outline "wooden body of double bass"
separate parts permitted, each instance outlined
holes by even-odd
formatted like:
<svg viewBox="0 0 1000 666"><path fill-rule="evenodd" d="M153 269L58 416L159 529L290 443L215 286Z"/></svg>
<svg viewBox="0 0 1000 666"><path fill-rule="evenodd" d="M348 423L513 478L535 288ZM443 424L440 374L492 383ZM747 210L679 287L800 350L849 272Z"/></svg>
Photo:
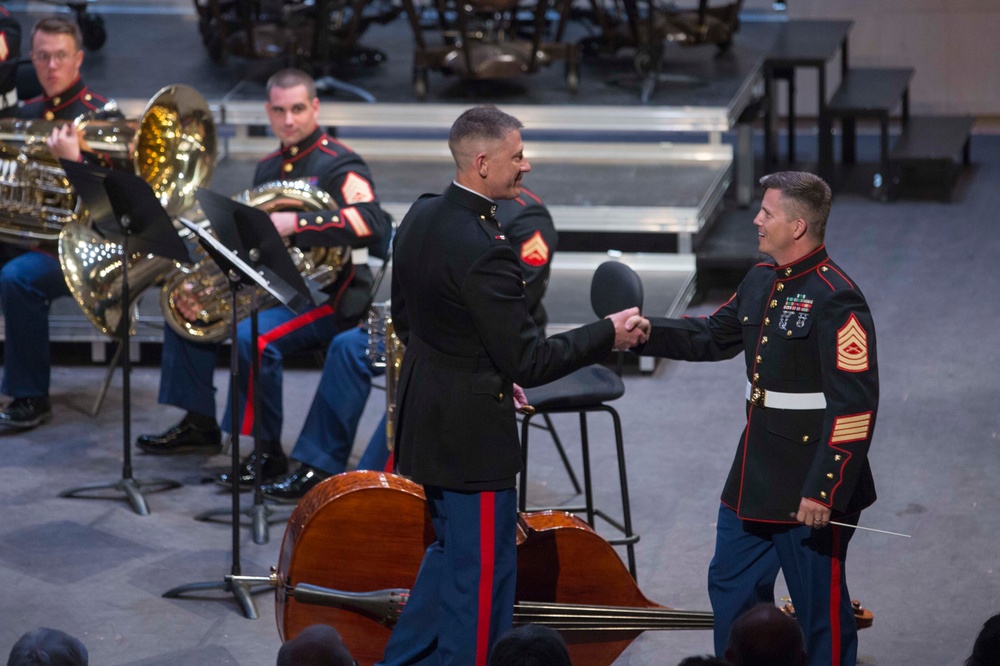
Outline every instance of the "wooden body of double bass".
<svg viewBox="0 0 1000 666"><path fill-rule="evenodd" d="M278 569L279 584L276 601L278 629L284 641L295 636L304 628L318 622L334 625L359 664L370 665L381 658L391 630L370 617L348 610L300 603L287 594L287 586L305 583L352 593L392 588L412 589L425 549L436 539L421 487L399 476L376 472L352 472L328 478L305 496L292 515L283 540ZM518 570L516 623L535 622L557 627L566 639L575 666L608 666L645 629L711 628L711 614L676 612L650 601L641 593L614 549L581 520L568 513L548 511L521 515L518 539ZM563 624L568 613L573 618L575 629Z"/></svg>

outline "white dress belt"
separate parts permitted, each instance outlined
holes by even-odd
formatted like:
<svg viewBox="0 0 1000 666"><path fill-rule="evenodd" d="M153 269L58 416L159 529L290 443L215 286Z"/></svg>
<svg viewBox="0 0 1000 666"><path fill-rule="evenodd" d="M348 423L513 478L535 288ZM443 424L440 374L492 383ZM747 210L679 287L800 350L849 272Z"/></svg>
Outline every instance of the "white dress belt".
<svg viewBox="0 0 1000 666"><path fill-rule="evenodd" d="M351 250L351 257L353 265L364 265L368 263L369 257L368 248L364 247Z"/></svg>
<svg viewBox="0 0 1000 666"><path fill-rule="evenodd" d="M820 392L810 393L793 393L773 391L755 387L748 381L746 387L746 399L756 406L775 409L798 410L817 410L826 408L826 401L824 393Z"/></svg>

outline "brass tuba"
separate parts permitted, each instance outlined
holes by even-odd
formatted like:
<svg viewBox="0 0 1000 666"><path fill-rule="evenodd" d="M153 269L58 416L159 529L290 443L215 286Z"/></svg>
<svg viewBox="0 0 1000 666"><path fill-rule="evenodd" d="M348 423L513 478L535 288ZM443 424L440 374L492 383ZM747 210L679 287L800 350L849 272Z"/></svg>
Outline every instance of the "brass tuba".
<svg viewBox="0 0 1000 666"><path fill-rule="evenodd" d="M195 89L182 85L164 87L151 99L138 121L121 121L117 131L102 130L101 144L115 144L119 166L123 160L150 185L168 215L174 216L194 205L196 190L211 179L216 159L216 135L214 121L205 99ZM63 225L58 237L59 258L68 287L89 320L99 329L108 334L116 333L122 321L122 248L120 243L107 241L77 218ZM130 311L143 290L175 269L172 260L148 254L132 253L129 260ZM128 137L122 128L130 122L136 128Z"/></svg>
<svg viewBox="0 0 1000 666"><path fill-rule="evenodd" d="M7 118L0 120L0 241L31 249L43 248L54 249L63 226L70 222L81 221L85 216L78 199L63 170L46 145L46 139L55 128L71 123L78 128L90 149L100 154L117 168L128 168L127 154L136 134L137 122L133 120L105 120L94 117L81 116L73 121ZM97 115L117 112L117 104L110 102Z"/></svg>
<svg viewBox="0 0 1000 666"><path fill-rule="evenodd" d="M231 303L227 278L207 256L191 268L184 267L163 285L160 301L165 322L184 339L200 342L219 342L230 336ZM273 181L243 192L235 200L268 213L284 210L312 211L337 209L337 204L327 192L302 181ZM349 258L349 247L315 247L307 252L290 245L288 249L300 274L321 287L333 284ZM177 302L180 298L190 298L200 304L200 311L195 321L189 321L178 311ZM252 294L248 289L238 295L237 318L241 320L250 315ZM274 297L258 288L258 308L263 309L275 304Z"/></svg>

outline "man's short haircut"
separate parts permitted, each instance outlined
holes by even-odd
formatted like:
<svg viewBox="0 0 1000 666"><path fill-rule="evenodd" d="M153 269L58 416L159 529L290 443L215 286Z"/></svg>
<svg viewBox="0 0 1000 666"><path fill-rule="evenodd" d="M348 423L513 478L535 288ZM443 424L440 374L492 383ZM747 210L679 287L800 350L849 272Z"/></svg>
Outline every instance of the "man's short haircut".
<svg viewBox="0 0 1000 666"><path fill-rule="evenodd" d="M31 32L31 39L30 43L33 44L33 40L36 33L41 32L49 34L65 34L70 36L74 41L76 52L82 48L82 34L78 24L75 21L62 16L57 15L55 16L49 16L38 20L34 25Z"/></svg>
<svg viewBox="0 0 1000 666"><path fill-rule="evenodd" d="M43 627L22 635L12 648L6 666L87 666L89 658L87 650L80 640L62 631Z"/></svg>
<svg viewBox="0 0 1000 666"><path fill-rule="evenodd" d="M996 664L1000 658L1000 612L986 620L975 641L972 653L964 663L964 666L986 666L990 664Z"/></svg>
<svg viewBox="0 0 1000 666"><path fill-rule="evenodd" d="M285 89L292 88L299 85L305 86L307 91L307 96L310 101L317 98L316 84L313 78L305 72L301 70L292 68L287 68L274 73L267 81L265 90L267 98L270 99L270 93L274 87Z"/></svg>
<svg viewBox="0 0 1000 666"><path fill-rule="evenodd" d="M805 647L803 633L797 621L772 604L759 603L743 613L735 620L730 630L725 656L734 666L799 666L805 663Z"/></svg>
<svg viewBox="0 0 1000 666"><path fill-rule="evenodd" d="M488 666L572 666L564 638L555 630L546 626L534 624L528 624L511 629L500 638L493 647L487 662Z"/></svg>
<svg viewBox="0 0 1000 666"><path fill-rule="evenodd" d="M459 158L458 154L460 145L470 140L481 141L492 141L505 139L510 132L523 128L523 124L516 118L492 106L480 106L469 109L460 115L452 125L449 136L448 145L457 164Z"/></svg>
<svg viewBox="0 0 1000 666"><path fill-rule="evenodd" d="M785 171L770 174L761 178L759 182L763 188L779 190L786 205L791 204L786 212L794 218L801 217L807 221L808 231L819 242L824 241L826 225L831 206L831 191L829 185L817 175L806 172Z"/></svg>
<svg viewBox="0 0 1000 666"><path fill-rule="evenodd" d="M353 666L357 663L353 658L344 644L341 635L332 627L321 624L314 624L304 629L295 637L285 642L278 651L276 666Z"/></svg>

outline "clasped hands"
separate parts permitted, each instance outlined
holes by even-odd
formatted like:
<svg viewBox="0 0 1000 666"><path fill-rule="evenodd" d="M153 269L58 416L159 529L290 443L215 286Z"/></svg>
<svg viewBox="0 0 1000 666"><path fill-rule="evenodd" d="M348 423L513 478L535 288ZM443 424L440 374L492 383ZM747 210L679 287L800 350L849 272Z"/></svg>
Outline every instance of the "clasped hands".
<svg viewBox="0 0 1000 666"><path fill-rule="evenodd" d="M624 351L645 343L648 339L651 328L650 322L640 314L639 308L633 307L607 316L606 318L612 321L615 331L614 351Z"/></svg>

